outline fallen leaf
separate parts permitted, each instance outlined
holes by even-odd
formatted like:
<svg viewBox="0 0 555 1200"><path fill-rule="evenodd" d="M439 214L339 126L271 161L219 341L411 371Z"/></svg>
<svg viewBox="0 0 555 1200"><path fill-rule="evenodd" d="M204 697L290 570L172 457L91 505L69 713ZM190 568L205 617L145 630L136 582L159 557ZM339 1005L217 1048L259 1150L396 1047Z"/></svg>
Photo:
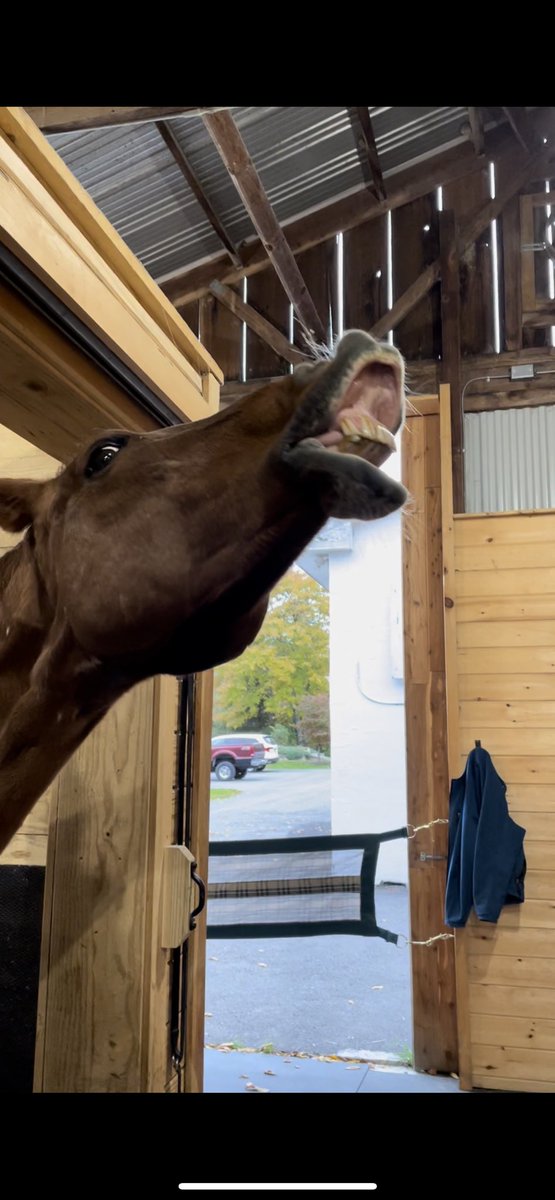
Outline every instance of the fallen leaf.
<svg viewBox="0 0 555 1200"><path fill-rule="evenodd" d="M210 1018L214 1015L210 1012L205 1012L204 1016L206 1017L204 1018Z"/></svg>
<svg viewBox="0 0 555 1200"><path fill-rule="evenodd" d="M218 961L218 956L209 956L209 961Z"/></svg>
<svg viewBox="0 0 555 1200"><path fill-rule="evenodd" d="M360 1064L355 1064L353 1065L349 1065L344 1069L351 1071L362 1069Z"/></svg>
<svg viewBox="0 0 555 1200"><path fill-rule="evenodd" d="M272 1070L270 1069L264 1071L264 1074L270 1076L275 1076L276 1073Z"/></svg>
<svg viewBox="0 0 555 1200"><path fill-rule="evenodd" d="M270 1089L266 1088L260 1087L251 1082L250 1082L245 1085L245 1090L256 1092L268 1093Z"/></svg>
<svg viewBox="0 0 555 1200"><path fill-rule="evenodd" d="M239 1076L241 1077L239 1078L249 1080L249 1076L247 1074L243 1074Z"/></svg>
<svg viewBox="0 0 555 1200"><path fill-rule="evenodd" d="M256 966L264 968L268 966L268 964L264 962L260 962L256 964L258 965Z"/></svg>
<svg viewBox="0 0 555 1200"><path fill-rule="evenodd" d="M373 985L371 988L371 990L383 990L383 985Z"/></svg>
<svg viewBox="0 0 555 1200"><path fill-rule="evenodd" d="M355 1001L352 999L348 999L347 1002L352 1005L354 1005Z"/></svg>

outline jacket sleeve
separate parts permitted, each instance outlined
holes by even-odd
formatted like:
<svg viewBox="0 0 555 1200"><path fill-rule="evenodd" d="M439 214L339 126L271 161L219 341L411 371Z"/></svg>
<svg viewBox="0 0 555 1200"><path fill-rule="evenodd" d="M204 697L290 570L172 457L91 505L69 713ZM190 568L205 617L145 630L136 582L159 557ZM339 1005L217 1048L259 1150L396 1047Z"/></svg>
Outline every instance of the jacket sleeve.
<svg viewBox="0 0 555 1200"><path fill-rule="evenodd" d="M482 770L481 802L477 826L473 873L474 908L479 919L483 921L497 922L503 906L510 901L521 901L523 897L523 881L526 868L523 847L525 830L516 824L509 815L505 794L506 788L489 759Z"/></svg>
<svg viewBox="0 0 555 1200"><path fill-rule="evenodd" d="M449 840L447 878L445 898L445 924L452 928L465 927L473 902L473 882L475 850L478 819L474 798L466 796L467 770L463 776L452 781L449 802Z"/></svg>

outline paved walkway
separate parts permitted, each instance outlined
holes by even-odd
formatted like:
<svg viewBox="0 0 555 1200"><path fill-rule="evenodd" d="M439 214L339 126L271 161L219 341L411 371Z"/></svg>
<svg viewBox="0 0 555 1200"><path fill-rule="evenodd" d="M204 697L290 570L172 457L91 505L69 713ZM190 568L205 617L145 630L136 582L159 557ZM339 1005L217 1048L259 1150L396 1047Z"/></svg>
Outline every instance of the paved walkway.
<svg viewBox="0 0 555 1200"><path fill-rule="evenodd" d="M205 1052L205 1093L241 1093L257 1091L272 1093L395 1093L416 1092L460 1094L458 1081L450 1077L432 1076L401 1068L382 1069L365 1063L339 1062L328 1062L312 1058L283 1057L264 1053L224 1052L208 1048Z"/></svg>

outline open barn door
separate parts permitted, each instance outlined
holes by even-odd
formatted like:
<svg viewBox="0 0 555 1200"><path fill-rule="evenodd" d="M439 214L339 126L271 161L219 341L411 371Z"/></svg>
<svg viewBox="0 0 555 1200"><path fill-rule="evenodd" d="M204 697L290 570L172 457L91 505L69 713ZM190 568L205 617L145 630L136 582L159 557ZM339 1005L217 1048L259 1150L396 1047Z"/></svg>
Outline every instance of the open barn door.
<svg viewBox="0 0 555 1200"><path fill-rule="evenodd" d="M202 1091L204 925L201 918L174 972L171 950L161 944L161 926L165 881L165 849L176 842L176 735L178 728L178 681L165 677L149 680L125 694L88 738L50 787L50 817L46 862L33 1090L51 1092ZM100 429L152 430L161 426L208 417L218 409L220 370L22 109L0 108L0 423L63 464ZM190 787L182 824L201 876L206 876L212 678L208 674L191 681ZM36 850L38 802L19 834L18 852ZM37 891L31 913L37 960L39 940L40 898ZM177 1001L172 991L172 974L181 980ZM12 862L0 868L13 873L21 868ZM172 1010L176 1018L176 1037L172 1043ZM14 886L13 894L19 904L23 890ZM46 841L46 820L39 834Z"/></svg>

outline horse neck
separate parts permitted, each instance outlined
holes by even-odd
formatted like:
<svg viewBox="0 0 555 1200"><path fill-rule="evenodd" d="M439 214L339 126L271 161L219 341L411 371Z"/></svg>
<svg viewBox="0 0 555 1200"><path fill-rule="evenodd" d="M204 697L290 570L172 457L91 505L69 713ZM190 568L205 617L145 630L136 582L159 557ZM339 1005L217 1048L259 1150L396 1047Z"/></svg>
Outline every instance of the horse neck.
<svg viewBox="0 0 555 1200"><path fill-rule="evenodd" d="M0 560L0 732L18 701L28 688L32 670L43 649L49 626L46 600L33 557L29 540L26 538Z"/></svg>
<svg viewBox="0 0 555 1200"><path fill-rule="evenodd" d="M87 668L67 626L56 620L50 608L34 557L31 539L27 538L0 561L0 853L61 768L106 710L101 703L85 703L83 697L88 697Z"/></svg>

